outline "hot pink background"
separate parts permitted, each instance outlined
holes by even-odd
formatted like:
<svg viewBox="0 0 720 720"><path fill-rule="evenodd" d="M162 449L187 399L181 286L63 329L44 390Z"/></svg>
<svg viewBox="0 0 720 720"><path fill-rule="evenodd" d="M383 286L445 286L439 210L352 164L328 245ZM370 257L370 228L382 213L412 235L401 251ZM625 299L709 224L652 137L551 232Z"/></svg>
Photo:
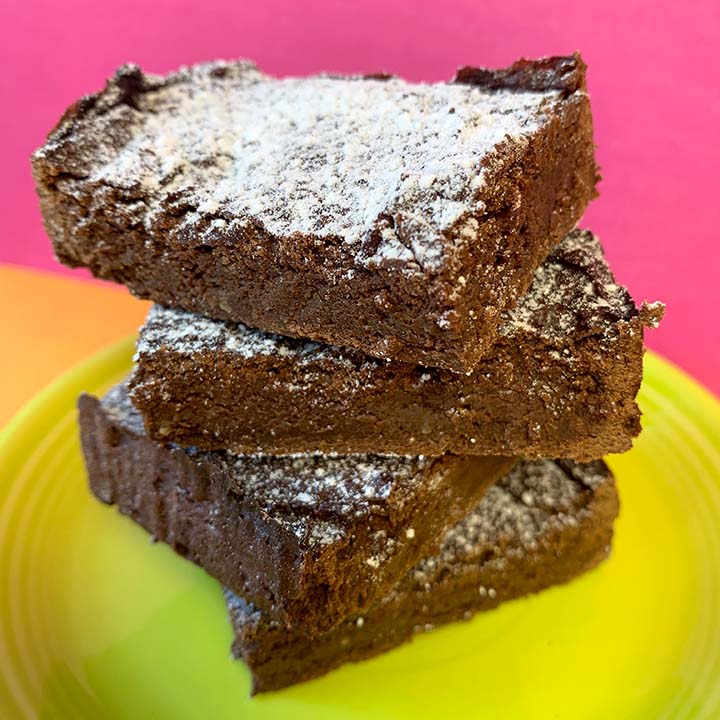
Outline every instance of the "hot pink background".
<svg viewBox="0 0 720 720"><path fill-rule="evenodd" d="M649 0L556 0L549 2L498 0L379 1L207 0L200 2L160 0L5 0L0 11L0 92L2 104L2 167L0 171L0 260L69 273L55 263L40 221L27 160L66 106L82 94L98 89L119 63L132 60L153 71L166 71L182 64L221 57L251 57L272 74L299 74L325 70L360 72L384 69L414 80L446 80L460 64L501 65L523 56L569 53L579 48L589 65L589 84L595 114L598 157L604 173L600 197L586 213L584 224L599 233L618 276L638 299L663 299L669 306L663 327L648 335L648 343L720 393L720 300L718 232L720 216L717 179L720 173L719 6L717 0L700 0L668 3Z"/></svg>

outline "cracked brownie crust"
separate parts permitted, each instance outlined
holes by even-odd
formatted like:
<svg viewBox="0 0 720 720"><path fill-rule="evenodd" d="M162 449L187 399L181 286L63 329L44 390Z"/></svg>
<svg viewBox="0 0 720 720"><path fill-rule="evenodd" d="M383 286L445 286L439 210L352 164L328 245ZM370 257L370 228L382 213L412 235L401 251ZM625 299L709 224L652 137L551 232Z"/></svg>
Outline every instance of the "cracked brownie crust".
<svg viewBox="0 0 720 720"><path fill-rule="evenodd" d="M288 629L228 590L225 597L236 637L233 647L236 656L245 660L252 675L252 694L277 689L318 676L346 662L366 659L412 639L413 635L453 621L470 619L474 613L494 608L501 603L567 581L594 567L607 556L612 536L612 525L618 511L618 499L612 475L602 462L579 465L565 461L522 462L486 493L476 508L447 533L437 554L420 561L382 598L361 615L352 615L331 631L310 639L300 631Z"/></svg>
<svg viewBox="0 0 720 720"><path fill-rule="evenodd" d="M144 74L134 66L121 67L103 91L73 104L32 160L45 223L59 259L70 266L87 266L96 276L124 283L138 296L219 319L237 321L269 331L358 349L369 355L468 372L491 344L502 312L526 290L537 267L577 221L595 192L596 174L584 63L575 56L520 62L505 70L462 69L451 84L411 84L390 76L269 79L248 62L201 64L164 77Z"/></svg>
<svg viewBox="0 0 720 720"><path fill-rule="evenodd" d="M91 489L102 502L115 505L153 535L288 626L301 626L308 635L332 627L385 593L419 558L435 549L445 530L470 510L487 488L513 466L513 459L369 455L333 456L311 454L269 457L218 452L208 453L155 443L144 435L141 421L120 384L101 401L85 394L79 401L81 436Z"/></svg>
<svg viewBox="0 0 720 720"><path fill-rule="evenodd" d="M560 457L588 460L628 449L641 426L635 398L642 376L643 327L656 323L662 313L659 305L637 308L625 288L617 284L604 259L601 246L590 232L577 230L570 233L535 274L532 287L513 310L504 312L497 339L471 376L396 362L377 361L354 351L285 338L185 312L153 307L139 338L136 368L130 382L131 398L143 416L148 433L155 439L210 449L229 448L239 452L279 453L312 451L405 453L435 455L442 453Z"/></svg>

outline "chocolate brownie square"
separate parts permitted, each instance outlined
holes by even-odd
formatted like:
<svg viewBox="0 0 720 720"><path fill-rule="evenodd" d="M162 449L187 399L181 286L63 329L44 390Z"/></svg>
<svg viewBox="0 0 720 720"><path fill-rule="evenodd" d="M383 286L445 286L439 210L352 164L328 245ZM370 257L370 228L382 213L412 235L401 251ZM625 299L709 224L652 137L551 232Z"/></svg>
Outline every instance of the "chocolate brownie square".
<svg viewBox="0 0 720 720"><path fill-rule="evenodd" d="M579 219L594 193L597 176L583 61L578 55L519 62L504 70L462 69L451 83L414 84L390 76L271 78L246 61L197 65L166 76L146 74L131 64L120 68L103 91L75 102L33 157L33 169L45 224L59 259L68 265L88 267L96 276L125 284L138 296L219 319L241 322L268 331L357 349L370 356L469 372L489 348L504 310L526 291L538 266Z"/></svg>

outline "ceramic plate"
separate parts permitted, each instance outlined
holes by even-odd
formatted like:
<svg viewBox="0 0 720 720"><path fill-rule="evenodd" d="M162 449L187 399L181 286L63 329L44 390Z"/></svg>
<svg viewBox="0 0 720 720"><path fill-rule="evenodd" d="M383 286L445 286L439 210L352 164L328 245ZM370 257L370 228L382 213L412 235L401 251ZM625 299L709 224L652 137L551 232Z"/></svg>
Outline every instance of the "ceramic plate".
<svg viewBox="0 0 720 720"><path fill-rule="evenodd" d="M35 398L0 435L0 717L5 718L180 719L191 718L431 718L448 717L590 719L719 718L720 708L720 404L684 374L656 356L648 355L640 400L644 413L644 432L630 453L608 459L618 478L622 506L612 557L599 568L574 582L417 638L414 642L375 659L344 667L323 678L250 700L248 672L228 654L232 637L218 584L160 544L152 545L144 531L92 498L87 488L76 431L75 400L80 391L101 392L128 372L133 341L129 339L75 369Z"/></svg>

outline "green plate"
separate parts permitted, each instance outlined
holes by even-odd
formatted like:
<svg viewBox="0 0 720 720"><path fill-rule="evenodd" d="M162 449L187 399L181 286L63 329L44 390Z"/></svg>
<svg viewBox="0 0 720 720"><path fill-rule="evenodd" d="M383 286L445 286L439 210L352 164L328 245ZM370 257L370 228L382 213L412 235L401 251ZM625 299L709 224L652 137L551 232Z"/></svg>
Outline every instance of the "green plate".
<svg viewBox="0 0 720 720"><path fill-rule="evenodd" d="M43 392L14 419L0 437L0 718L19 718L174 718L392 718L449 717L589 719L720 718L720 404L709 394L667 362L649 354L640 402L644 411L644 432L630 453L609 459L619 481L622 506L613 554L599 569L568 585L420 637L412 643L373 660L344 667L319 680L250 700L247 669L229 657L231 635L219 586L164 546L151 544L142 530L89 496L75 428L75 399L81 390L100 392L129 370L132 343L130 339L83 364Z"/></svg>

